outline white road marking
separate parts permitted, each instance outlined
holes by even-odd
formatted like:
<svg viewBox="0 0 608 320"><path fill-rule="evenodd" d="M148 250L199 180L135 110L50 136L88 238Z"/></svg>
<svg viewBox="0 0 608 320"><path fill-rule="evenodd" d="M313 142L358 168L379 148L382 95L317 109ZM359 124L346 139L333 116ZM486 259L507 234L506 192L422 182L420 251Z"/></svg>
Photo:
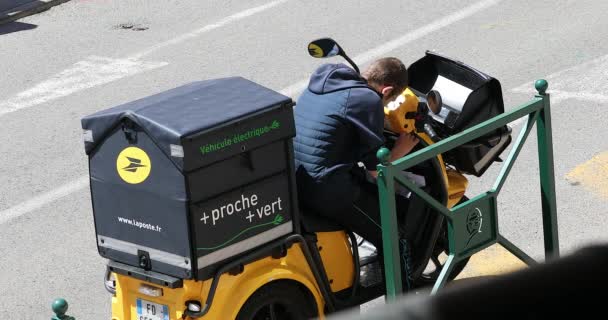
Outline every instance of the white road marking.
<svg viewBox="0 0 608 320"><path fill-rule="evenodd" d="M156 51L165 47L189 40L210 31L253 15L275 7L288 1L289 0L278 0L256 7L245 10L227 17L213 24L207 25L201 28L168 41L155 45L148 49L130 56L131 59L139 59Z"/></svg>
<svg viewBox="0 0 608 320"><path fill-rule="evenodd" d="M58 74L26 91L19 93L15 97L0 103L0 116L22 109L30 107L50 101L83 90L114 81L118 79L167 65L169 63L163 62L147 62L125 59L114 59L95 56L91 56L85 60L78 62L68 69L63 71Z"/></svg>
<svg viewBox="0 0 608 320"><path fill-rule="evenodd" d="M117 59L94 56L89 57L85 60L75 63L72 67L57 74L50 79L38 84L34 87L18 94L14 97L0 103L0 117L12 112L31 107L87 89L153 69L159 68L169 64L165 62L147 62L139 60L143 57L165 47L191 39L205 33L264 11L286 2L289 0L279 0L242 11L227 17L217 22L165 42L160 43L138 53L133 54L126 58Z"/></svg>
<svg viewBox="0 0 608 320"><path fill-rule="evenodd" d="M507 124L512 128L514 128L518 126L523 124L527 119L527 117L523 117L523 118L518 119Z"/></svg>
<svg viewBox="0 0 608 320"><path fill-rule="evenodd" d="M548 91L551 95L552 103L556 103L568 99L574 99L593 102L604 103L608 102L608 95L598 93L586 92L573 92L558 90L552 90Z"/></svg>
<svg viewBox="0 0 608 320"><path fill-rule="evenodd" d="M595 93L581 92L567 92L559 90L549 90L547 91L550 95L550 101L551 105L557 105L564 101L564 100L571 99L594 102L599 103L608 103L608 95L599 94ZM513 128L523 124L527 120L527 116L514 121L508 124ZM523 93L527 93L532 94L537 92L534 90L528 90L516 91L513 88L513 92Z"/></svg>
<svg viewBox="0 0 608 320"><path fill-rule="evenodd" d="M20 204L7 209L0 212L0 225L14 218L40 208L47 204L69 195L82 189L89 185L89 176L82 176L76 180L62 186L53 190L34 197L31 199Z"/></svg>
<svg viewBox="0 0 608 320"><path fill-rule="evenodd" d="M384 44L362 53L357 56L353 59L357 64L362 65L388 53L406 44L416 40L466 18L501 2L503 0L484 0L476 3L472 5L440 19L434 21L422 27L390 41ZM306 88L309 80L304 79L282 90L282 94L293 97Z"/></svg>
<svg viewBox="0 0 608 320"><path fill-rule="evenodd" d="M364 63L372 60L398 48L408 43L421 38L429 34L448 26L495 5L501 2L501 0L484 0L486 1L481 1L457 11L443 18L437 20L420 28L415 30L374 49L370 50L355 57L355 62Z"/></svg>
<svg viewBox="0 0 608 320"><path fill-rule="evenodd" d="M608 91L608 54L589 61L551 74L544 79L548 81L549 86L547 91L550 95L550 104L556 105L567 99L572 99L600 103L608 103L608 95L604 94ZM534 82L528 82L510 90L516 93L533 94L537 93L534 87ZM509 124L513 127L523 124L527 118L525 117L512 122Z"/></svg>
<svg viewBox="0 0 608 320"><path fill-rule="evenodd" d="M608 65L608 54L595 59L557 72L550 75L545 78L548 81L549 87L547 91L551 96L551 104L556 103L568 99L574 99L593 102L604 103L608 102ZM534 83L526 83L511 90L512 92L521 93L535 93L534 87Z"/></svg>
<svg viewBox="0 0 608 320"><path fill-rule="evenodd" d="M281 90L280 89L280 93L293 99L295 99L295 96L302 92L308 85L309 81L309 79L303 79Z"/></svg>
<svg viewBox="0 0 608 320"><path fill-rule="evenodd" d="M461 20L493 5L497 4L502 0L485 0L463 9L411 32L401 37L358 55L355 59L358 63L364 63L383 55L399 47L417 39ZM88 186L88 176L83 176L77 180L68 183L58 188L46 193L34 197L28 201L19 204L0 212L0 225L10 219L27 213L59 199ZM306 87L309 79L303 79L279 91L285 95L294 97ZM240 17L245 17L261 11L251 9L239 14L231 16L217 23L216 25L229 23ZM178 42L165 42L133 56L130 58L139 58L168 45L173 44ZM210 29L204 29L212 27L205 27L194 32L180 37L181 41L187 40L197 33L197 35L217 27ZM286 1L287 0L276 1L262 7L269 9L268 5L273 4L275 6Z"/></svg>

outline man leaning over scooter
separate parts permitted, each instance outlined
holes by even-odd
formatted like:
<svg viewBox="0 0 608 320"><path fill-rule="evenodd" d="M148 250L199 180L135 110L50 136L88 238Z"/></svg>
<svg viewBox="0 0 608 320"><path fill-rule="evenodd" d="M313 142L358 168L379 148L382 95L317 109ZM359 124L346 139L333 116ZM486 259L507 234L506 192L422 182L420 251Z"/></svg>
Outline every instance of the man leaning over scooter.
<svg viewBox="0 0 608 320"><path fill-rule="evenodd" d="M294 143L296 167L296 178L300 203L303 207L339 224L363 237L378 249L382 249L382 239L378 196L376 192L368 192L368 179L362 177L376 176L375 169L378 163L375 152L386 142L383 134L384 124L384 105L393 100L408 86L407 68L399 59L390 57L379 59L373 62L360 74L344 64L323 64L312 74L308 87L298 99L295 110L296 136ZM397 139L391 151L390 160L393 161L408 154L418 142L417 136L409 133L403 133ZM367 171L358 167L358 163L363 163Z"/></svg>

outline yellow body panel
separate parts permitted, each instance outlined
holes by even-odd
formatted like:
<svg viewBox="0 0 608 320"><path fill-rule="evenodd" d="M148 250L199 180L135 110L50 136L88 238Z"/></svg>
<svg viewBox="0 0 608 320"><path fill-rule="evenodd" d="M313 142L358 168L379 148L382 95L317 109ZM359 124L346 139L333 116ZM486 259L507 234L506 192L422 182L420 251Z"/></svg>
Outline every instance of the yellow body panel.
<svg viewBox="0 0 608 320"><path fill-rule="evenodd" d="M464 195L468 186L468 179L458 171L450 169L451 170L447 170L448 186L448 203L447 207L450 208L454 207L462 198Z"/></svg>
<svg viewBox="0 0 608 320"><path fill-rule="evenodd" d="M442 175L446 183L448 199L447 208L451 208L457 204L461 199L464 195L465 192L468 185L468 179L463 175L459 172L451 169L447 171L442 155L437 156L442 171ZM426 142L427 144L431 145L434 143L429 136L424 133L418 133L419 138Z"/></svg>
<svg viewBox="0 0 608 320"><path fill-rule="evenodd" d="M185 301L193 299L198 301L201 295L202 289L205 282L189 281L184 281L183 288L170 289L146 282L127 276L115 274L116 284L116 296L112 298L112 320L133 320L137 319L136 300L138 298L168 306L170 314L170 319L181 319L182 313L184 311ZM152 297L139 293L138 289L143 284L158 288L162 288L163 292L163 297Z"/></svg>
<svg viewBox="0 0 608 320"><path fill-rule="evenodd" d="M413 132L415 128L415 119L406 119L407 112L417 112L419 100L413 92L407 87L395 100L384 107L385 119L385 128L397 133L406 132ZM448 188L447 192L448 196L447 208L451 208L459 202L462 197L468 185L468 180L463 175L456 171L446 169L442 156L438 154L438 158L445 183ZM420 132L416 134L430 146L434 143L427 134Z"/></svg>
<svg viewBox="0 0 608 320"><path fill-rule="evenodd" d="M294 244L288 251L285 257L277 259L268 257L245 265L243 272L237 275L225 274L221 276L212 305L208 313L200 319L234 319L243 305L254 292L264 285L276 280L290 280L295 281L307 288L316 302L320 319L324 319L324 302L312 273L304 256L299 244ZM162 287L126 276L116 274L116 296L112 298L112 320L136 320L136 299L138 298L168 306L171 320L181 319L187 300L198 300L204 305L213 279L204 281L184 280L183 288L173 289ZM143 295L137 291L141 284L146 284L163 289L163 296L158 298Z"/></svg>
<svg viewBox="0 0 608 320"><path fill-rule="evenodd" d="M412 132L415 128L415 119L406 119L405 115L409 112L416 112L419 101L415 94L407 87L395 100L384 107L385 119L385 128L397 133L406 132Z"/></svg>
<svg viewBox="0 0 608 320"><path fill-rule="evenodd" d="M348 236L344 231L337 231L335 232L320 232L316 233L318 241L317 245L320 249L320 253L323 263L332 291L337 292L352 287L354 272L354 264L352 255L351 246Z"/></svg>

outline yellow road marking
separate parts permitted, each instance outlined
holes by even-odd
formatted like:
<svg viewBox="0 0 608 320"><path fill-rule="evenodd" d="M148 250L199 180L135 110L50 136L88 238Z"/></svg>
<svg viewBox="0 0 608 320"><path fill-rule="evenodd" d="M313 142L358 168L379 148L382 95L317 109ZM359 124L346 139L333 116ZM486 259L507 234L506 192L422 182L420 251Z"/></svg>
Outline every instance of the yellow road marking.
<svg viewBox="0 0 608 320"><path fill-rule="evenodd" d="M467 278L502 274L525 268L527 265L501 246L497 244L495 244L473 255L470 259L466 267L456 279L462 279Z"/></svg>
<svg viewBox="0 0 608 320"><path fill-rule="evenodd" d="M587 162L579 165L566 175L566 179L572 184L579 184L594 194L608 200L608 152L604 152L595 156Z"/></svg>
<svg viewBox="0 0 608 320"><path fill-rule="evenodd" d="M526 264L514 256L500 245L496 244L472 256L466 267L456 279L462 279L496 275L507 273L525 268ZM586 162L579 165L567 174L566 178L571 184L580 185L594 194L608 200L608 150L595 156Z"/></svg>

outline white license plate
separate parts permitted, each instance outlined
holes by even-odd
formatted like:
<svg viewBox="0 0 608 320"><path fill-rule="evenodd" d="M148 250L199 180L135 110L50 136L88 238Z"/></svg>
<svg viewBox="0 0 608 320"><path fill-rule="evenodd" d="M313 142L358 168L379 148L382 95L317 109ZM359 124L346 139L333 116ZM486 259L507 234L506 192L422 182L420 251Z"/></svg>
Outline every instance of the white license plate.
<svg viewBox="0 0 608 320"><path fill-rule="evenodd" d="M169 320L169 314L167 306L152 302L141 299L137 299L137 320Z"/></svg>

